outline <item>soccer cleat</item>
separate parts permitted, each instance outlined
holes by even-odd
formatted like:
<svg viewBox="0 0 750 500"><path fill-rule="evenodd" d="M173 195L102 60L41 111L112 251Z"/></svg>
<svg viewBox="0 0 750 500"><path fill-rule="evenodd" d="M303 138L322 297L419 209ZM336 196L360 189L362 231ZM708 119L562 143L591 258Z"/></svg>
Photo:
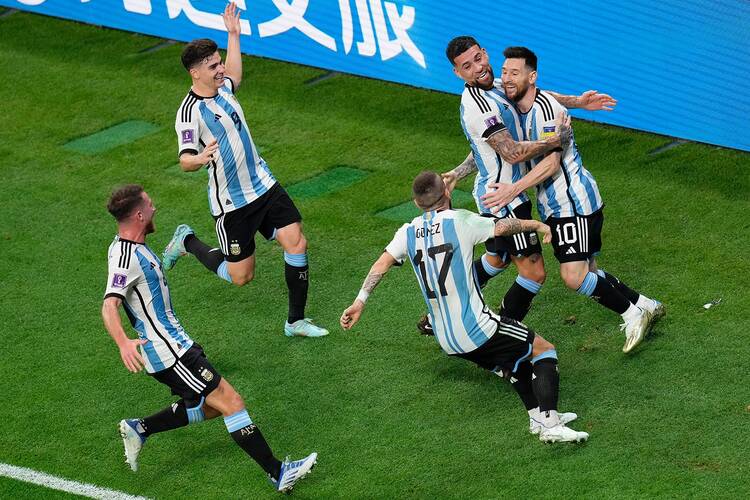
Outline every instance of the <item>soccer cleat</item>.
<svg viewBox="0 0 750 500"><path fill-rule="evenodd" d="M435 335L428 315L426 314L421 317L416 325L419 332L423 335Z"/></svg>
<svg viewBox="0 0 750 500"><path fill-rule="evenodd" d="M277 491L284 493L289 493L297 482L305 477L317 463L317 453L314 452L305 458L297 461L290 462L288 456L282 463L278 480L271 479L272 484L276 487Z"/></svg>
<svg viewBox="0 0 750 500"><path fill-rule="evenodd" d="M654 299L651 300L652 305L646 309L649 314L650 312L652 323L665 316L666 314L665 306L660 302Z"/></svg>
<svg viewBox="0 0 750 500"><path fill-rule="evenodd" d="M187 236L194 233L191 227L185 224L181 224L176 229L172 238L165 248L162 257L162 264L165 270L169 270L173 268L179 258L187 254L184 244L184 241Z"/></svg>
<svg viewBox="0 0 750 500"><path fill-rule="evenodd" d="M328 335L329 331L326 329L315 325L310 318L304 318L291 324L285 321L284 334L288 337L320 337Z"/></svg>
<svg viewBox="0 0 750 500"><path fill-rule="evenodd" d="M543 428L543 424L530 417L529 420L529 432L533 435L539 435ZM567 412L565 413L559 413L559 419L561 424L564 425L577 419L577 413Z"/></svg>
<svg viewBox="0 0 750 500"><path fill-rule="evenodd" d="M563 424L559 424L550 428L543 428L540 433L540 441L547 443L564 442L583 442L587 440L589 436L589 434L585 432L576 431L567 427Z"/></svg>
<svg viewBox="0 0 750 500"><path fill-rule="evenodd" d="M119 424L119 432L123 440L125 452L126 461L130 466L133 471L138 471L138 466L137 459L144 443L145 443L146 438L142 437L136 428L139 424L139 420L129 419L127 420L121 420Z"/></svg>
<svg viewBox="0 0 750 500"><path fill-rule="evenodd" d="M623 347L623 352L628 353L630 352L643 341L651 324L650 320L652 316L645 311L641 310L640 314L620 325L621 329L625 331L626 341Z"/></svg>

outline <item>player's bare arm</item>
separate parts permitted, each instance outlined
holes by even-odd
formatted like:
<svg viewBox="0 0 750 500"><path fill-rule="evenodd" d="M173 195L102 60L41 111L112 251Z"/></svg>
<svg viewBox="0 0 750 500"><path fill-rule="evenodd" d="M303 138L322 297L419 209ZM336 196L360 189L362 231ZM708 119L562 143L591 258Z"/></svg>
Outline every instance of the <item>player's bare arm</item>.
<svg viewBox="0 0 750 500"><path fill-rule="evenodd" d="M464 161L452 170L442 174L443 180L449 192L452 192L457 182L471 174L473 172L477 170L477 166L472 152L470 152Z"/></svg>
<svg viewBox="0 0 750 500"><path fill-rule="evenodd" d="M340 324L344 330L351 329L358 321L364 308L369 295L377 286L385 275L397 262L388 252L384 252L373 265L368 274L357 297L354 301L343 313L340 319Z"/></svg>
<svg viewBox="0 0 750 500"><path fill-rule="evenodd" d="M540 221L521 219L506 218L496 221L494 233L496 237L513 235L523 232L535 231L543 234L543 243L550 243L552 235L550 227Z"/></svg>
<svg viewBox="0 0 750 500"><path fill-rule="evenodd" d="M517 163L531 159L542 155L557 148L566 143L566 139L570 138L570 121L569 118L566 124L564 120L557 129L558 133L542 140L534 141L515 141L507 129L503 129L496 132L489 136L486 141L503 159L509 163Z"/></svg>
<svg viewBox="0 0 750 500"><path fill-rule="evenodd" d="M240 18L240 11L234 2L230 2L226 7L222 15L224 23L228 33L228 39L225 66L225 75L229 77L234 84L235 93L239 87L242 80L242 63L240 47L240 35L241 31Z"/></svg>
<svg viewBox="0 0 750 500"><path fill-rule="evenodd" d="M216 140L213 140L205 147L201 153L195 154L186 152L181 155L179 159L181 169L186 172L190 172L198 170L215 159L218 154L218 145Z"/></svg>
<svg viewBox="0 0 750 500"><path fill-rule="evenodd" d="M559 103L567 108L577 108L592 111L597 111L601 110L608 111L612 111L617 104L617 100L606 94L600 93L595 90L589 90L578 96L560 94L552 91L548 91Z"/></svg>
<svg viewBox="0 0 750 500"><path fill-rule="evenodd" d="M554 151L549 154L524 176L515 183L491 183L487 186L493 190L482 196L483 203L486 207L491 208L496 206L503 207L509 203L523 192L530 188L539 184L557 172L561 167L561 152Z"/></svg>
<svg viewBox="0 0 750 500"><path fill-rule="evenodd" d="M102 312L102 317L106 329L119 348L122 361L126 368L131 372L138 372L144 367L144 362L140 354L137 349L138 346L147 342L146 340L134 339L129 339L126 334L122 326L119 310L122 303L121 299L117 297L108 297L103 301Z"/></svg>

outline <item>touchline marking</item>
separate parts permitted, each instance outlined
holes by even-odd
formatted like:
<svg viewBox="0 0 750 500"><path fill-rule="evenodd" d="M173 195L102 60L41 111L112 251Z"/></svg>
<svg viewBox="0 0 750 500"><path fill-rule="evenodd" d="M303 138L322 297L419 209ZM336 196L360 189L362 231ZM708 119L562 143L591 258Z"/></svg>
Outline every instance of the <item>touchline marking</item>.
<svg viewBox="0 0 750 500"><path fill-rule="evenodd" d="M120 500L148 500L147 497L135 496L118 491L100 487L90 484L82 483L57 477L52 475L36 471L32 469L0 463L0 476L3 476L53 489L91 498L99 499Z"/></svg>

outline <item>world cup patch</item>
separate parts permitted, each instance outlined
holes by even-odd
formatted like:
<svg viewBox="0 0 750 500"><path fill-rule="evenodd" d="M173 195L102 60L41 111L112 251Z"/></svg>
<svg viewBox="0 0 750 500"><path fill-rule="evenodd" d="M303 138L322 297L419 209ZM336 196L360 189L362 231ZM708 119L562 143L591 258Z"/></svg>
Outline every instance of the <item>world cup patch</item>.
<svg viewBox="0 0 750 500"><path fill-rule="evenodd" d="M500 124L499 118L496 116L492 116L484 120L484 122L487 128L489 128Z"/></svg>
<svg viewBox="0 0 750 500"><path fill-rule="evenodd" d="M182 144L190 144L194 143L194 130L190 129L188 130L183 130L181 134L182 140L181 139Z"/></svg>
<svg viewBox="0 0 750 500"><path fill-rule="evenodd" d="M112 284L111 286L114 288L118 288L122 289L125 288L127 280L127 276L123 274L115 273L113 277Z"/></svg>

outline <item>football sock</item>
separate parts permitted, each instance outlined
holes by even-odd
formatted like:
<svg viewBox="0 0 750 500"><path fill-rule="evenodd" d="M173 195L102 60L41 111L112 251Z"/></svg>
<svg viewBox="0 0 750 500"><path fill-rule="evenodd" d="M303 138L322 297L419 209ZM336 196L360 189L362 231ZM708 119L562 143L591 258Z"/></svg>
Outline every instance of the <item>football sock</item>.
<svg viewBox="0 0 750 500"><path fill-rule="evenodd" d="M606 279L592 272L588 272L583 282L578 289L578 293L588 296L609 309L621 315L626 312L632 303L621 293Z"/></svg>
<svg viewBox="0 0 750 500"><path fill-rule="evenodd" d="M185 426L190 423L185 403L182 398L168 407L153 415L140 420L142 427L142 431L138 429L141 434L144 438L156 433L167 431Z"/></svg>
<svg viewBox="0 0 750 500"><path fill-rule="evenodd" d="M228 431L236 443L251 457L258 463L269 476L276 480L279 478L281 463L274 455L265 439L260 431L250 418L246 410L244 409L223 418Z"/></svg>
<svg viewBox="0 0 750 500"><path fill-rule="evenodd" d="M474 261L474 268L480 289L484 287L491 278L503 272L506 268L498 268L489 263L487 258L487 254L483 254L480 258Z"/></svg>
<svg viewBox="0 0 750 500"><path fill-rule="evenodd" d="M537 399L539 403L539 411L543 413L552 410L557 411L559 387L559 379L557 355L555 349L544 352L532 358L531 363L533 367L532 385Z"/></svg>
<svg viewBox="0 0 750 500"><path fill-rule="evenodd" d="M598 269L597 272L598 275L604 278L633 304L637 304L640 294L630 288L624 283L616 277L612 275L601 269Z"/></svg>
<svg viewBox="0 0 750 500"><path fill-rule="evenodd" d="M304 318L304 312L306 304L308 292L308 262L306 253L298 254L292 254L284 252L285 268L285 275L289 296L289 302L288 323L292 323Z"/></svg>
<svg viewBox="0 0 750 500"><path fill-rule="evenodd" d="M200 240L193 234L190 234L185 237L184 244L186 251L195 256L206 268L215 273L223 279L231 283L231 279L228 274L226 262L220 248L211 248Z"/></svg>
<svg viewBox="0 0 750 500"><path fill-rule="evenodd" d="M530 411L537 408L539 404L532 385L532 364L528 361L524 361L519 364L516 372L512 373L509 380L511 384L521 399L527 411Z"/></svg>
<svg viewBox="0 0 750 500"><path fill-rule="evenodd" d="M524 319L531 307L531 303L540 290L542 285L532 280L519 275L502 300L500 310L500 315L520 321Z"/></svg>

